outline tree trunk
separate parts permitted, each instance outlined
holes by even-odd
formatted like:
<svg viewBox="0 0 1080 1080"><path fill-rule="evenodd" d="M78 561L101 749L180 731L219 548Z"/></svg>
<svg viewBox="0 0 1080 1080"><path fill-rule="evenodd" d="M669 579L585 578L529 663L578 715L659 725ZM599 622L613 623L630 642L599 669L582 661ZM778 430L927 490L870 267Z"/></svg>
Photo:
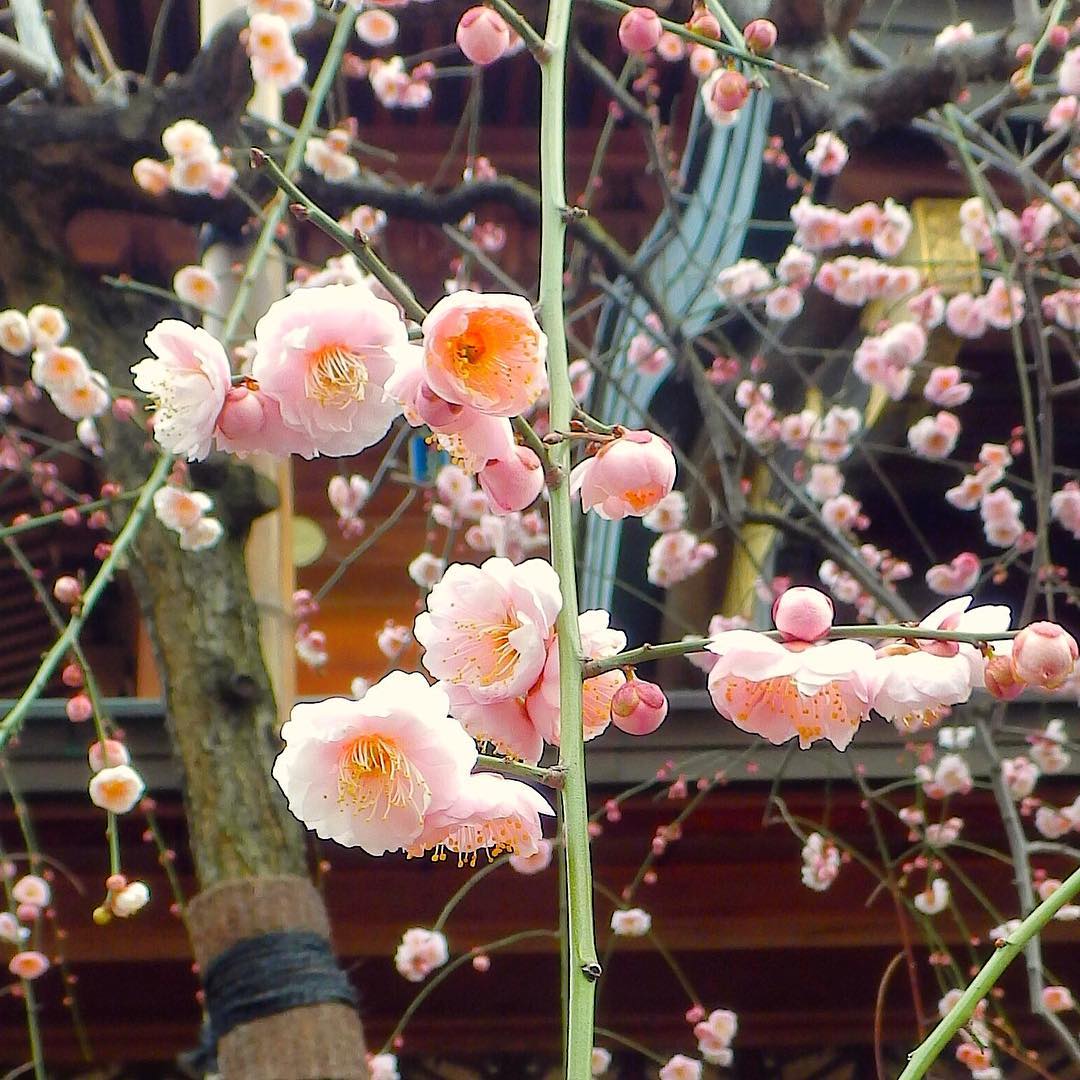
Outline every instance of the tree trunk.
<svg viewBox="0 0 1080 1080"><path fill-rule="evenodd" d="M259 641L258 617L249 586L243 551L252 520L275 507L274 484L234 458L191 467L192 485L211 494L226 533L214 548L193 554L180 550L176 536L149 517L134 548L131 573L159 662L171 738L182 769L191 850L202 893L192 904L188 927L201 968L240 938L284 930L312 931L326 936L328 928L321 899L305 880L305 839L269 773L276 746L277 712ZM50 302L64 309L71 326L70 340L117 387L131 386L130 366L144 356L143 335L159 319L177 314L162 300L109 288L71 263L63 237L71 206L95 198L76 162L91 149L75 142L66 162L53 155L41 167L30 154L11 153L0 165L0 306L26 309L34 303ZM362 1035L356 1011L343 1004L309 1005L240 1026L221 1041L221 1073L229 1080L288 1080L292 1077L363 1078L366 1074ZM146 478L157 452L138 424L101 418L107 476L132 489ZM264 1035L272 1041L274 1063L250 1056Z"/></svg>

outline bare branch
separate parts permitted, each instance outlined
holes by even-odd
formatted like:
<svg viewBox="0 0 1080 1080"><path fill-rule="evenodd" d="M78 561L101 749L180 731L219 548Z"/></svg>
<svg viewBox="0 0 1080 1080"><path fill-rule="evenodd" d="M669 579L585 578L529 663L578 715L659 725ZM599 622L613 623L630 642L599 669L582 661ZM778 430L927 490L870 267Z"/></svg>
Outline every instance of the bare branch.
<svg viewBox="0 0 1080 1080"><path fill-rule="evenodd" d="M39 0L10 0L10 6L15 20L16 32L19 43L49 74L49 86L55 86L62 78L62 68L49 29L45 13Z"/></svg>
<svg viewBox="0 0 1080 1080"><path fill-rule="evenodd" d="M15 40L5 35L0 34L0 68L13 71L20 80L28 86L49 91L59 83L59 74L54 74L46 64Z"/></svg>

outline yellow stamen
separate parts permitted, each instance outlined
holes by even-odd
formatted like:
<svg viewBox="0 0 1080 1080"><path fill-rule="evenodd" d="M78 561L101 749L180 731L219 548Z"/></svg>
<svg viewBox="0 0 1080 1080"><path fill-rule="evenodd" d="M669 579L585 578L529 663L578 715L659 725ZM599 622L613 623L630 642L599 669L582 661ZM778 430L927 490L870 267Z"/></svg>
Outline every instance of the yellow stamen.
<svg viewBox="0 0 1080 1080"><path fill-rule="evenodd" d="M339 761L338 790L339 802L349 804L361 812L367 812L369 819L374 817L382 807L382 817L386 818L393 809L411 806L420 814L418 803L426 787L425 781L412 763L393 742L378 735L368 735L361 737L347 747Z"/></svg>
<svg viewBox="0 0 1080 1080"><path fill-rule="evenodd" d="M305 395L314 400L321 406L343 408L350 404L364 401L368 374L367 368L360 356L342 345L329 345L312 353L305 381Z"/></svg>

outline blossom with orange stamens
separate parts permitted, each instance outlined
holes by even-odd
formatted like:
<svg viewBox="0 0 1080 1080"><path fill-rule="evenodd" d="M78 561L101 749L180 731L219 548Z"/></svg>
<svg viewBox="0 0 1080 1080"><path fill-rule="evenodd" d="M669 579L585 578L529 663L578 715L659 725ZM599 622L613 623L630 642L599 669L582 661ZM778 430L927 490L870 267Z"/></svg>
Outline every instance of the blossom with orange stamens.
<svg viewBox="0 0 1080 1080"><path fill-rule="evenodd" d="M457 797L476 759L476 744L448 714L448 696L417 673L392 672L369 689L363 699L337 698L295 705L281 732L287 746L274 762L272 774L286 796L290 811L321 838L330 838L345 846L358 846L374 856L403 848L415 842L424 827L425 815L448 807Z"/></svg>
<svg viewBox="0 0 1080 1080"><path fill-rule="evenodd" d="M427 382L435 393L450 403L470 406L489 415L509 417L525 412L547 387L544 367L547 341L526 298L507 294L482 294L462 290L438 301L422 323L424 347L423 362Z"/></svg>

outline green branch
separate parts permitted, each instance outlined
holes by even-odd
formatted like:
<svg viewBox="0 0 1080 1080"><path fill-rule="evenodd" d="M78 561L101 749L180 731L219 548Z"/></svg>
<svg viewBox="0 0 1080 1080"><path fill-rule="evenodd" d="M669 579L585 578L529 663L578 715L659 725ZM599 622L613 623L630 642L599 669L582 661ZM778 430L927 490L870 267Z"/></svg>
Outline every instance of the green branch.
<svg viewBox="0 0 1080 1080"><path fill-rule="evenodd" d="M66 628L43 659L31 681L17 702L0 723L0 751L18 733L29 709L46 688L54 672L77 640L87 620L101 595L126 557L128 550L135 539L151 506L154 493L165 483L172 466L172 456L167 454L161 456L144 485L132 510L113 543L111 551L102 563L95 577L83 594L81 605L71 618Z"/></svg>
<svg viewBox="0 0 1080 1080"><path fill-rule="evenodd" d="M921 1045L910 1055L908 1064L897 1080L917 1080L924 1076L955 1034L971 1016L979 1002L988 994L1013 959L1023 951L1027 942L1040 932L1061 908L1080 892L1080 870L1077 870L1027 917L1013 933L1008 936L964 992L954 1007L940 1022Z"/></svg>

